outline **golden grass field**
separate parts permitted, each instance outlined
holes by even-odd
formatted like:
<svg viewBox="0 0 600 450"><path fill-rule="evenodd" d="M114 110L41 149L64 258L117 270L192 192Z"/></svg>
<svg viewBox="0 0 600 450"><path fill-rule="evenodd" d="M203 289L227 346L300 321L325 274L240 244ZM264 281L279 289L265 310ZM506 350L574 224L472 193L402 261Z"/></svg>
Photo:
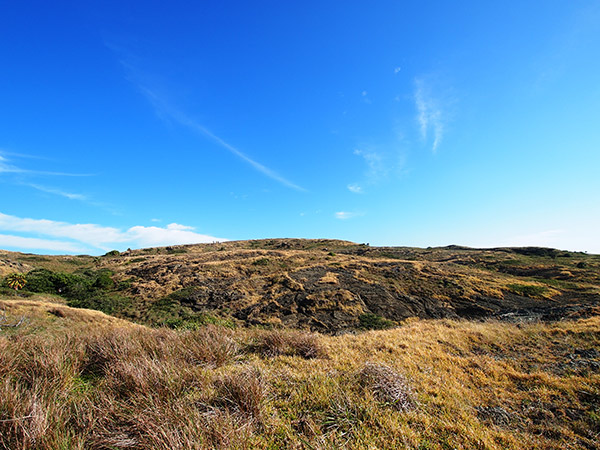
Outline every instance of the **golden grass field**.
<svg viewBox="0 0 600 450"><path fill-rule="evenodd" d="M26 319L19 327L0 327L0 448L13 450L26 449L417 449L600 449L600 316L561 321L509 323L492 320L408 319L392 329L334 336L295 330L247 328L230 329L210 325L189 331L143 327L90 310L69 308L53 296L9 297L0 300L8 325Z"/></svg>

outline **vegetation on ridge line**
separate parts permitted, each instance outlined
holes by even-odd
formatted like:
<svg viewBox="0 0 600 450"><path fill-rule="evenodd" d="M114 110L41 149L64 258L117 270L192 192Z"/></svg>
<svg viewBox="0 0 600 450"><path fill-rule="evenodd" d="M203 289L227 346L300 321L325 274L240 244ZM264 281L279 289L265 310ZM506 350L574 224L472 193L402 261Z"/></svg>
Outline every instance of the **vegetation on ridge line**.
<svg viewBox="0 0 600 450"><path fill-rule="evenodd" d="M266 240L229 242L125 251L116 256L96 257L80 256L44 256L4 252L0 253L0 271L3 275L16 272L35 278L42 271L52 271L53 282L69 284L67 288L53 291L71 305L98 309L140 323L193 329L208 323L251 326L303 328L335 334L401 322L409 317L432 318L446 317L451 318L521 317L528 314L541 318L556 319L565 314L587 316L600 299L600 256L533 247L523 248L473 249L455 246L423 249L402 247L377 247L332 240L268 239ZM24 295L41 289L35 283L21 291ZM376 316L383 318L381 323L367 322Z"/></svg>

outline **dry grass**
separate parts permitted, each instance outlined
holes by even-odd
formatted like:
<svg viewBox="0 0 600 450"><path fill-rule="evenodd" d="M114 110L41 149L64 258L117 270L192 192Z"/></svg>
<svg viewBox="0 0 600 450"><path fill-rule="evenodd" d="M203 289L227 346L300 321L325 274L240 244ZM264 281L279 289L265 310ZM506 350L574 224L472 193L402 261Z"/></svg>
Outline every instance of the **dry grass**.
<svg viewBox="0 0 600 450"><path fill-rule="evenodd" d="M251 345L252 350L269 357L284 355L293 356L299 356L306 359L327 357L326 351L321 343L321 340L317 334L293 330L281 330L276 330L257 332L252 344Z"/></svg>
<svg viewBox="0 0 600 450"><path fill-rule="evenodd" d="M404 376L386 365L374 363L366 363L359 373L360 379L371 392L381 401L401 411L410 411L416 407L415 396L410 384Z"/></svg>
<svg viewBox="0 0 600 450"><path fill-rule="evenodd" d="M283 330L231 330L209 325L196 331L183 331L83 322L76 326L77 317L49 315L40 307L21 328L0 330L0 449L252 449L370 449L591 449L600 447L600 317L553 323L518 324L440 320L412 320L395 329L334 337Z"/></svg>
<svg viewBox="0 0 600 450"><path fill-rule="evenodd" d="M67 319L63 322L77 326L88 325L101 326L119 326L123 327L136 326L130 322L111 316L105 314L99 311L86 309L72 308L64 305L64 300L59 297L53 296L36 295L34 299L4 299L0 298L0 310L15 317L19 317L23 316L31 319L40 320L56 318Z"/></svg>

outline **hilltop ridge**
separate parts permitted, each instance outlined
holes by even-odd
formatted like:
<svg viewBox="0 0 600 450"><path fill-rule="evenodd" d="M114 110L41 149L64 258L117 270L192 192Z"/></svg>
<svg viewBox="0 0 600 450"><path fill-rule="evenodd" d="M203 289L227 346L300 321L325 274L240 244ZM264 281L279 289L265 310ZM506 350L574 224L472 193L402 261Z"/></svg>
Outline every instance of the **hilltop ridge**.
<svg viewBox="0 0 600 450"><path fill-rule="evenodd" d="M228 322L234 324L294 327L333 333L362 328L386 327L410 317L429 318L554 318L595 314L600 297L600 256L537 247L477 249L453 245L426 249L406 247L378 247L330 239L265 239L130 250L122 253L114 251L100 257L85 256L46 256L7 252L0 252L0 273L16 272L38 274L43 270L88 278L99 271L105 274L104 290L119 301L108 310L98 301L91 306L81 299L78 306L91 307L142 323L178 326L207 320Z"/></svg>

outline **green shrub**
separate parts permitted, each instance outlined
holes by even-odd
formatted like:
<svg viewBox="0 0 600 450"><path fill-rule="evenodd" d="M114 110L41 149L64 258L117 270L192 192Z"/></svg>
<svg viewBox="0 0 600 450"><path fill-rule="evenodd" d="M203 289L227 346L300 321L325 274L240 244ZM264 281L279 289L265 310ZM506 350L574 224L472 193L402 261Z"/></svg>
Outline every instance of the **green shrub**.
<svg viewBox="0 0 600 450"><path fill-rule="evenodd" d="M88 289L89 281L82 277L77 275L51 271L46 269L35 269L26 274L27 284L26 289L31 292L56 294L68 296L76 295L77 292Z"/></svg>
<svg viewBox="0 0 600 450"><path fill-rule="evenodd" d="M230 328L237 326L233 320L205 311L198 312L191 309L188 305L194 303L199 294L197 288L189 287L174 292L154 302L146 313L146 321L153 325L160 325L175 329L182 329L193 330L198 329L207 325L217 325Z"/></svg>
<svg viewBox="0 0 600 450"><path fill-rule="evenodd" d="M252 263L252 264L256 266L265 266L269 264L270 260L267 258L260 258L256 260Z"/></svg>
<svg viewBox="0 0 600 450"><path fill-rule="evenodd" d="M29 272L26 276L27 282L26 289L31 292L55 294L61 295L67 299L67 304L72 307L93 309L114 315L123 315L131 305L131 299L114 292L122 285L116 286L112 278L113 272L107 269L102 269L98 271L87 270L72 274L52 271L45 269L36 269Z"/></svg>
<svg viewBox="0 0 600 450"><path fill-rule="evenodd" d="M94 282L93 287L100 289L107 290L114 288L115 284L112 278L113 272L107 269L103 269L98 272L96 278Z"/></svg>
<svg viewBox="0 0 600 450"><path fill-rule="evenodd" d="M26 291L24 292L22 291L18 292L13 289L2 284L1 286L0 284L0 295L7 297L30 297L34 294L32 294Z"/></svg>
<svg viewBox="0 0 600 450"><path fill-rule="evenodd" d="M515 284L509 284L508 287L512 292L522 296L529 297L540 297L547 292L546 288L542 286L533 285Z"/></svg>
<svg viewBox="0 0 600 450"><path fill-rule="evenodd" d="M167 247L166 250L167 254L181 254L188 253L188 251L186 248L180 247Z"/></svg>
<svg viewBox="0 0 600 450"><path fill-rule="evenodd" d="M110 294L102 292L94 291L88 296L82 296L70 299L67 303L68 306L79 308L84 308L98 310L110 315L113 315L125 312L130 307L132 302L130 298L114 294Z"/></svg>
<svg viewBox="0 0 600 450"><path fill-rule="evenodd" d="M366 313L359 316L360 326L361 329L370 330L377 330L390 328L395 326L397 324L395 322L385 318L373 313Z"/></svg>
<svg viewBox="0 0 600 450"><path fill-rule="evenodd" d="M169 318L157 323L157 325L163 325L176 330L198 330L209 325L215 325L227 328L235 328L236 324L231 319L223 318L207 313L187 314L184 312L182 316Z"/></svg>

